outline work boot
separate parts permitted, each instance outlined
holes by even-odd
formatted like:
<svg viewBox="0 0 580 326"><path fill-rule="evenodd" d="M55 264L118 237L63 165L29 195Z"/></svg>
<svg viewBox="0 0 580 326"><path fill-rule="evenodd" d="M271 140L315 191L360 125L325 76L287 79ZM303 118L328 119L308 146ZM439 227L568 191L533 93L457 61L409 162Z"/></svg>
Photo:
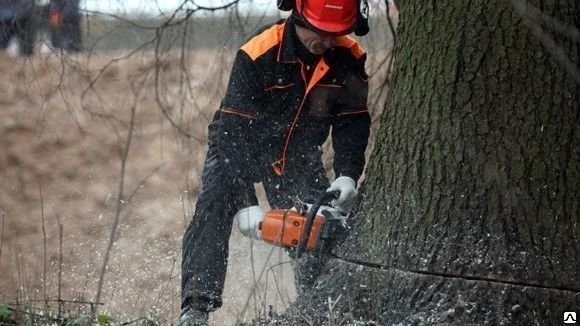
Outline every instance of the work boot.
<svg viewBox="0 0 580 326"><path fill-rule="evenodd" d="M209 326L209 321L208 323L209 316L208 312L189 308L185 308L187 309L183 309L177 326Z"/></svg>

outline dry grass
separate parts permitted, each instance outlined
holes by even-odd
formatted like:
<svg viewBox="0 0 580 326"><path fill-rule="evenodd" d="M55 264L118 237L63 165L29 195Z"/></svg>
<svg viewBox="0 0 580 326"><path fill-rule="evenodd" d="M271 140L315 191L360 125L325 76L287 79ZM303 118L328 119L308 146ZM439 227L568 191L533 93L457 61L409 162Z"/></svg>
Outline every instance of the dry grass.
<svg viewBox="0 0 580 326"><path fill-rule="evenodd" d="M185 62L190 80L186 86L181 77L181 63L168 55L159 62L151 55L140 54L111 64L111 56L39 57L29 60L0 57L0 72L4 77L0 86L5 92L1 104L3 118L0 127L1 209L5 214L1 267L0 292L10 302L42 299L45 290L52 299L56 298L58 282L56 278L59 259L57 216L62 223L64 232L62 260L62 298L73 299L83 295L86 301L92 299L96 290L96 281L114 210L116 191L120 175L120 153L125 143L131 107L136 105L137 119L126 174L127 193L137 188L132 201L125 204L117 240L113 250L106 280L103 300L105 309L124 315L141 315L152 309L168 318L175 315L179 300L180 240L191 210L191 203L199 187L199 174L205 150L204 136L209 117L217 106L221 80L207 77L222 74L222 67L213 54L198 53ZM155 93L156 67L160 67L160 101L174 121L199 141L182 136L171 127L160 110ZM46 222L47 257L44 257L42 222L43 211ZM44 285L43 265L46 258L49 268ZM43 197L43 208L40 203L41 188ZM211 97L198 94L216 94Z"/></svg>

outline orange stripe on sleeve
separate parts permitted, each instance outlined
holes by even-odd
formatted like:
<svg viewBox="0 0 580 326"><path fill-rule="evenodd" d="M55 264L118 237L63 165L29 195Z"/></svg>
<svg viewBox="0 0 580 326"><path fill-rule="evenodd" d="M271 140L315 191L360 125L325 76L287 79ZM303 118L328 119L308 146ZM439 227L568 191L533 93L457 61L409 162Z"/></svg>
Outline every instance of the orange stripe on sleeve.
<svg viewBox="0 0 580 326"><path fill-rule="evenodd" d="M290 84L282 85L275 85L267 88L266 87L264 91L268 91L274 89L283 89L291 87L295 85L295 83L288 83Z"/></svg>
<svg viewBox="0 0 580 326"><path fill-rule="evenodd" d="M236 115L246 118L251 119L255 118L255 116L253 115L248 114L232 110L228 109L220 109L220 111L224 113Z"/></svg>

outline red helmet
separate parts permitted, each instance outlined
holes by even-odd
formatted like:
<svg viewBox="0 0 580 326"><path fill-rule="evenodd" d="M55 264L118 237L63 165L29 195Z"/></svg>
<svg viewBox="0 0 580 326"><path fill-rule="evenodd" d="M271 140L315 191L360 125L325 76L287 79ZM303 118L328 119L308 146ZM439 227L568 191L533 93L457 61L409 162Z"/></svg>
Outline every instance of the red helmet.
<svg viewBox="0 0 580 326"><path fill-rule="evenodd" d="M330 34L345 35L351 33L354 29L356 23L359 4L357 0L296 0L295 10L306 22L316 29Z"/></svg>

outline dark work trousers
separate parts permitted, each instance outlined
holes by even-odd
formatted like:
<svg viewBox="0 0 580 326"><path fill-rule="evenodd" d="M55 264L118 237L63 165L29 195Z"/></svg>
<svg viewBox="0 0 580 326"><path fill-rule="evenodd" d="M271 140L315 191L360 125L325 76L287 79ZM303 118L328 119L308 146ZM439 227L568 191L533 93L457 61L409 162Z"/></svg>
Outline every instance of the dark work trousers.
<svg viewBox="0 0 580 326"><path fill-rule="evenodd" d="M80 21L80 17L76 17L63 20L62 24L57 27L51 28L51 41L53 46L57 49L73 52L77 52L81 51L82 47Z"/></svg>
<svg viewBox="0 0 580 326"><path fill-rule="evenodd" d="M191 308L206 311L212 311L222 306L222 296L227 268L228 246L234 216L240 209L257 204L253 181L242 181L229 174L233 169L228 168L220 154L218 146L210 142L202 175L202 190L197 200L195 213L184 235L182 251L182 309ZM329 185L320 158L320 149L312 154L319 158L312 163L288 163L287 172L281 177L275 175L269 166L258 167L248 166L247 168L261 168L264 172L260 174L271 208L290 208L296 198L312 204ZM307 281L312 279L322 270L319 262L311 259L312 263L302 263L296 264L305 272L296 274L296 280L299 284L308 282L297 280L306 276ZM300 261L309 261L306 257Z"/></svg>
<svg viewBox="0 0 580 326"><path fill-rule="evenodd" d="M28 56L33 54L34 48L34 27L32 26L32 22L30 18L22 18L12 21L0 22L0 49L5 49L13 38L17 38L19 42L19 48L20 54Z"/></svg>

